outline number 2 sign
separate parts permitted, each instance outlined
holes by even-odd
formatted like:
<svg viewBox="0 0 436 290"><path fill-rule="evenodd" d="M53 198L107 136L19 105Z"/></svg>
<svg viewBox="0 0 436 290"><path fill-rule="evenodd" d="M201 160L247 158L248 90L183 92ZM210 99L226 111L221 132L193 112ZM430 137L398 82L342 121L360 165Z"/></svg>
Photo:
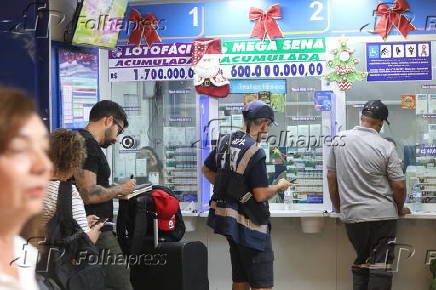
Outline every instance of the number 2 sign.
<svg viewBox="0 0 436 290"><path fill-rule="evenodd" d="M219 1L188 3L178 3L139 5L129 5L125 15L129 15L131 9L136 9L143 15L150 13L156 16L159 21L159 35L163 42L189 42L194 39L203 37L220 38L226 40L249 39L253 24L248 18L250 7L254 6L265 11L274 4L280 4L282 18L277 20L285 38L290 35L294 36L300 34L305 36L313 34L324 34L330 31L330 0L288 0L284 1L268 0L251 1L233 0L231 1ZM118 45L127 45L128 34L124 31L120 31Z"/></svg>

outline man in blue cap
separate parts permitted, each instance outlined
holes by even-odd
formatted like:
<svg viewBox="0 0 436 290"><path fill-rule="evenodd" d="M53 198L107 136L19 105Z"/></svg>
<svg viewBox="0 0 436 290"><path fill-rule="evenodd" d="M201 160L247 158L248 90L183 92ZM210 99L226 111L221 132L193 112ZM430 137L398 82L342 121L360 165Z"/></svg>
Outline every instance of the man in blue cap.
<svg viewBox="0 0 436 290"><path fill-rule="evenodd" d="M396 237L396 226L398 217L411 212L404 207L405 193L405 180L401 164L393 144L381 137L379 133L388 117L388 109L379 99L366 102L362 111L361 126L357 126L350 130L341 132L345 146L332 146L327 162L327 176L331 200L336 211L341 214L341 219L345 223L348 237L356 252L357 256L352 266L353 290L389 290L392 286L392 267Z"/></svg>
<svg viewBox="0 0 436 290"><path fill-rule="evenodd" d="M205 176L214 186L214 194L211 198L208 225L212 227L216 233L227 237L230 248L232 270L233 290L264 289L273 289L273 263L274 257L272 249L268 202L277 192L284 191L291 185L286 179L280 179L277 185L268 185L265 158L265 152L256 145L269 130L274 121L274 113L271 107L261 101L252 101L243 109L244 126L239 130L220 139L216 147L207 158L202 170Z"/></svg>

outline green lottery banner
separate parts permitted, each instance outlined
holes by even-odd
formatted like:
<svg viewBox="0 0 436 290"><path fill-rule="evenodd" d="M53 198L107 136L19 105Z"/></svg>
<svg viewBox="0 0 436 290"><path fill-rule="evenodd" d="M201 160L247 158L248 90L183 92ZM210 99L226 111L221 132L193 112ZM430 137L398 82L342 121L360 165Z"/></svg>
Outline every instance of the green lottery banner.
<svg viewBox="0 0 436 290"><path fill-rule="evenodd" d="M326 51L325 38L301 38L297 39L280 39L272 41L267 40L263 41L258 40L248 41L234 41L222 43L222 57L220 62L224 75L229 78L264 78L297 77L319 77L324 75L326 63Z"/></svg>

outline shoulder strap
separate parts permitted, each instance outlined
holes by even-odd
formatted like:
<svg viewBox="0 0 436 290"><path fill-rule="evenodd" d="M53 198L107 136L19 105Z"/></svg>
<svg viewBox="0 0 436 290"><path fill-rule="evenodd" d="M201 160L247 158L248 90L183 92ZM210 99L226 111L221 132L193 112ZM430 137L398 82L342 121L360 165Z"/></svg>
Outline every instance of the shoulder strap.
<svg viewBox="0 0 436 290"><path fill-rule="evenodd" d="M123 253L127 256L129 254L130 250L128 247L128 243L126 234L127 228L127 224L129 216L129 200L119 200L119 207L116 226L117 237L118 241Z"/></svg>
<svg viewBox="0 0 436 290"><path fill-rule="evenodd" d="M244 173L247 167L249 162L251 159L260 148L256 145L253 145L249 147L249 148L244 154L239 163L237 167L237 173L242 174Z"/></svg>
<svg viewBox="0 0 436 290"><path fill-rule="evenodd" d="M230 169L230 161L231 151L230 146L231 148L232 137L233 133L228 135L229 137L227 141L225 143L224 139L223 141L224 137L219 142L217 147L216 156L216 164L219 169L218 163L220 160L219 155L223 155L224 153L225 163L225 169ZM222 143L222 148L220 148L220 147Z"/></svg>
<svg viewBox="0 0 436 290"><path fill-rule="evenodd" d="M220 148L222 141L225 138L223 137L221 138L219 138L216 146L215 155L215 163L218 167L219 157L221 153L222 155L221 149L220 151L221 147Z"/></svg>
<svg viewBox="0 0 436 290"><path fill-rule="evenodd" d="M140 254L145 240L148 228L147 209L147 201L151 199L145 195L141 195L136 198L136 209L134 225L134 230L133 234L131 247L130 254Z"/></svg>
<svg viewBox="0 0 436 290"><path fill-rule="evenodd" d="M73 227L72 204L72 184L71 179L67 181L61 181L59 187L58 192L57 211L59 211L60 215L61 222L65 229L65 233L68 235L73 235Z"/></svg>

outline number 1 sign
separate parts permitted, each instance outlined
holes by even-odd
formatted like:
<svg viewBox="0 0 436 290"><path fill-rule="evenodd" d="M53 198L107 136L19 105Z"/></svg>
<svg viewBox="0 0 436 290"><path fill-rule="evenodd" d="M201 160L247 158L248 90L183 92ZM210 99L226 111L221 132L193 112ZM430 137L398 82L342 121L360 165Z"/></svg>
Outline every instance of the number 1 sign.
<svg viewBox="0 0 436 290"><path fill-rule="evenodd" d="M129 17L131 9L136 9L141 15L145 15L148 13L152 13L157 19L154 29L156 29L163 43L164 42L177 42L174 40L182 40L186 39L186 42L190 42L190 40L203 36L205 31L204 14L204 5L200 3L176 3L172 4L146 5L129 5L126 12L126 17ZM125 17L125 24L119 34L118 46L119 45L127 44L129 36L132 30L135 29L135 23L129 21Z"/></svg>

